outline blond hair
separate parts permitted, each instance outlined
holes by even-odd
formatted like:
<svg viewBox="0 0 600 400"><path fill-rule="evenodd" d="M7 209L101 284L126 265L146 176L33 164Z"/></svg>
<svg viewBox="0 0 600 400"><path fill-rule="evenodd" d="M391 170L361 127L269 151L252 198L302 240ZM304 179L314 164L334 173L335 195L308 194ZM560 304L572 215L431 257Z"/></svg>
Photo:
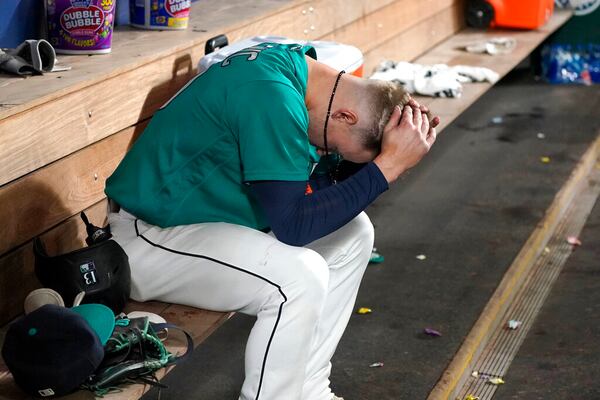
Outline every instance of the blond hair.
<svg viewBox="0 0 600 400"><path fill-rule="evenodd" d="M363 109L367 116L365 124L357 127L358 133L362 138L364 146L368 149L380 151L383 132L396 105L402 107L409 102L411 97L401 84L394 82L378 80L365 80L365 84L363 88Z"/></svg>

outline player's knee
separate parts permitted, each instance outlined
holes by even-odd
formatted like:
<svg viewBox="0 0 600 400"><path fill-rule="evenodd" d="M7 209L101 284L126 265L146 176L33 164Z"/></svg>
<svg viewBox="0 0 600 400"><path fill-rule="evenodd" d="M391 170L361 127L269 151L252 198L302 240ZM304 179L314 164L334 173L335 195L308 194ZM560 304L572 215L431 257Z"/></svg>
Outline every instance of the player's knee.
<svg viewBox="0 0 600 400"><path fill-rule="evenodd" d="M352 221L353 224L353 228L352 232L357 244L356 248L362 253L370 256L371 251L373 247L374 241L374 228L369 218L366 213L362 212Z"/></svg>
<svg viewBox="0 0 600 400"><path fill-rule="evenodd" d="M317 253L308 249L300 249L294 260L294 276L289 287L291 295L289 300L298 303L308 313L318 315L326 299L328 289L329 277L329 270L326 261Z"/></svg>

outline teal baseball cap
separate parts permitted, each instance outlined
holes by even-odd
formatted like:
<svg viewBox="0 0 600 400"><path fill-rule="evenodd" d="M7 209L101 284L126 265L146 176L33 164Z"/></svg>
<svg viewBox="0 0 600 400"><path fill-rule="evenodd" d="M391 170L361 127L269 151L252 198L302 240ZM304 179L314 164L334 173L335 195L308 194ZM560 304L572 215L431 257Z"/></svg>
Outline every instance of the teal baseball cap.
<svg viewBox="0 0 600 400"><path fill-rule="evenodd" d="M106 311L107 307L96 304L88 304L73 309L53 304L46 304L17 319L9 325L2 348L2 356L17 385L32 396L38 397L62 396L78 389L99 367L105 354L101 339L106 342L114 324L114 315Z"/></svg>
<svg viewBox="0 0 600 400"><path fill-rule="evenodd" d="M102 345L105 345L112 334L115 327L115 316L112 310L108 307L102 304L97 304L94 303L90 304L81 304L70 309L83 317L90 326L97 334Z"/></svg>

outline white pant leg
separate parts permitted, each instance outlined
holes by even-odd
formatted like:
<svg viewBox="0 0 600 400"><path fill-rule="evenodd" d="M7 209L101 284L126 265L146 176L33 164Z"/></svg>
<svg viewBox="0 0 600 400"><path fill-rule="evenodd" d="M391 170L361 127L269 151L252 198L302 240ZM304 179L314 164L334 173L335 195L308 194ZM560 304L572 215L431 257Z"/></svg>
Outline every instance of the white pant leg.
<svg viewBox="0 0 600 400"><path fill-rule="evenodd" d="M329 278L328 291L323 311L323 316L319 322L313 342L304 385L302 400L332 399L329 378L331 367L330 361L352 313L360 283L370 257L374 239L374 229L367 215L363 212L353 220L337 231L312 243L307 246L320 254L328 264L330 273Z"/></svg>
<svg viewBox="0 0 600 400"><path fill-rule="evenodd" d="M245 367L246 375L240 396L240 400L301 400L310 348L327 294L329 270L323 257L310 249L285 245L269 235L245 227L222 223L207 223L162 229L137 220L137 233L133 218L122 212L108 217L115 240L124 248L129 257L132 277L132 298L141 301L152 299L194 306L217 311L237 311L258 316L248 340ZM310 400L330 400L330 396Z"/></svg>

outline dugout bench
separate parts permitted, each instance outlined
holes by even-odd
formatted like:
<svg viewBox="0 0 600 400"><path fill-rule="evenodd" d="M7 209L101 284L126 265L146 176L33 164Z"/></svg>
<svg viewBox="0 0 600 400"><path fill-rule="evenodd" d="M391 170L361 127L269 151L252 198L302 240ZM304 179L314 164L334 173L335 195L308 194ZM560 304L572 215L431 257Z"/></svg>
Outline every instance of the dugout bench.
<svg viewBox="0 0 600 400"><path fill-rule="evenodd" d="M0 218L3 224L0 234L0 327L0 343L9 322L22 313L23 300L30 291L39 287L33 271L32 239L40 235L50 254L62 253L84 246L85 231L78 214L84 209L93 224L104 225L107 211L104 184L136 137L142 132L153 112L181 88L195 73L195 65L203 54L206 40L223 32L233 41L256 35L279 35L298 39L331 40L356 46L363 52L365 77L382 59L407 60L425 64L444 63L451 65L462 64L492 68L502 77L529 55L541 42L570 18L571 12L557 11L548 24L536 31L495 31L488 33L464 29L464 0L382 0L338 2L334 0L230 1L205 0L193 4L189 30L157 32L122 27L115 29L112 54L95 56L59 56L60 63L71 66L73 70L27 78L0 75ZM231 315L157 302L130 303L127 310L145 310L159 314L191 333L197 346ZM488 83L466 84L460 99L417 98L441 118L440 131L492 86ZM467 44L488 37L501 35L517 39L516 49L509 55L498 56L476 55L460 50ZM10 374L0 359L0 399L14 400L28 398L15 385ZM125 387L123 391L105 396L109 400L139 399L149 387L137 384ZM82 391L66 397L72 399L94 398L91 393ZM183 348L185 343L170 341L169 349Z"/></svg>

